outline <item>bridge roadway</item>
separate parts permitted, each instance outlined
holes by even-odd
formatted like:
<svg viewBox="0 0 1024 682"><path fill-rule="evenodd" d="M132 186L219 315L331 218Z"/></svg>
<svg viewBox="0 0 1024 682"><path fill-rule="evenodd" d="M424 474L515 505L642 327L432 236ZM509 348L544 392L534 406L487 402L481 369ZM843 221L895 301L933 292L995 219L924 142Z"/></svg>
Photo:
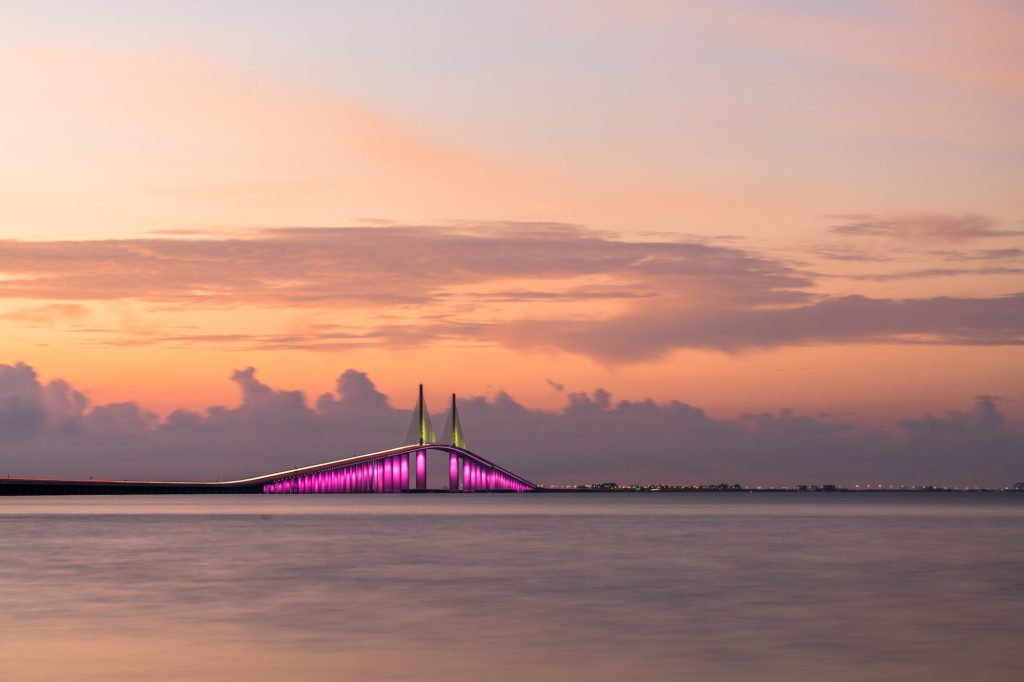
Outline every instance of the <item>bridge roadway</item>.
<svg viewBox="0 0 1024 682"><path fill-rule="evenodd" d="M456 481L464 480L466 471L463 467L467 461L485 472L495 472L507 485L502 491L531 491L537 489L534 484L470 451L453 445L426 444L405 446L237 480L219 482L201 481L156 481L93 479L84 480L56 479L0 478L0 496L23 495L208 494L257 494L271 491L266 487L274 484L309 479L312 475L345 469L350 471L359 466L387 460L398 461L398 457L430 450L442 451L461 460L458 472L450 473L449 490L453 474ZM462 492L493 492L500 491L489 487L485 478L478 483L463 488ZM349 490L345 493L374 492L386 492L373 489L376 483L370 483L370 490ZM280 492L343 492L339 490L289 490ZM407 487L396 486L387 492L413 492Z"/></svg>

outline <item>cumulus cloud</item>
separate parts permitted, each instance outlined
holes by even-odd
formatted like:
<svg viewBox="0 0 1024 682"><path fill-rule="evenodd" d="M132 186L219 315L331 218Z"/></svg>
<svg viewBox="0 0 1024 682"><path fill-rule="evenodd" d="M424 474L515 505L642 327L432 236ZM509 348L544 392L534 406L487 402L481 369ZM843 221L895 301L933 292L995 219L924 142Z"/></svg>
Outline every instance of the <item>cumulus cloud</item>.
<svg viewBox="0 0 1024 682"><path fill-rule="evenodd" d="M1004 485L1024 478L1024 428L1001 413L994 398L982 395L970 409L904 418L892 430L874 429L822 415L801 415L785 410L720 420L683 401L617 400L606 390L566 392L567 405L555 411L529 409L504 392L462 399L460 409L471 448L529 478L540 481L699 482L762 483L877 482ZM0 472L17 476L195 479L247 476L393 446L401 442L410 412L393 407L365 373L349 369L339 376L335 390L310 402L301 392L282 390L261 382L253 368L236 371L232 377L240 392L240 403L234 407L212 406L201 411L177 410L162 418L133 402L95 406L65 381L42 382L30 366L0 364Z"/></svg>

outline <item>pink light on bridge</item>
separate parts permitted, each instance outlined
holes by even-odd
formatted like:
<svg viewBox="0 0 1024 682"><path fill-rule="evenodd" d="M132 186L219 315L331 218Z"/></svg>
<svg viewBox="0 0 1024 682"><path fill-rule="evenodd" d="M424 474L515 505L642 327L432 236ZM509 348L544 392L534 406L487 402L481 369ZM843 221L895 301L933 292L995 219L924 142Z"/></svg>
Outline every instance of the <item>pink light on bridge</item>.
<svg viewBox="0 0 1024 682"><path fill-rule="evenodd" d="M382 493L401 492L412 487L411 473L414 477L417 491L426 489L426 461L428 448L446 451L449 457L448 490L472 492L503 491L525 491L533 489L531 485L461 448L435 445L411 446L395 455L394 450L368 456L364 461L348 464L333 462L303 471L281 472L282 478L259 484L258 490L267 494L284 494L288 493L311 494Z"/></svg>
<svg viewBox="0 0 1024 682"><path fill-rule="evenodd" d="M416 490L425 490L427 486L426 457L426 450L417 450L415 462L416 470Z"/></svg>

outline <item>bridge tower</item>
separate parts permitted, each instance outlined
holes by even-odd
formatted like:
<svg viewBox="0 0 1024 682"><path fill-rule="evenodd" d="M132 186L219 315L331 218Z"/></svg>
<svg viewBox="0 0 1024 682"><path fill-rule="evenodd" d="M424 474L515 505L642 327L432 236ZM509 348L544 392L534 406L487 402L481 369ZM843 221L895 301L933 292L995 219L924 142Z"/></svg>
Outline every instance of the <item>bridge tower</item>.
<svg viewBox="0 0 1024 682"><path fill-rule="evenodd" d="M436 444L436 434L431 423L430 416L425 404L422 384L420 383L418 401L413 413L406 441L409 445L427 445ZM415 470L416 484L416 490L426 490L426 449L414 451L415 463L408 468Z"/></svg>
<svg viewBox="0 0 1024 682"><path fill-rule="evenodd" d="M443 442L462 449L467 448L457 408L456 396L453 392L450 411L442 437ZM454 452L449 452L449 490L459 490L459 479L460 467L458 454Z"/></svg>

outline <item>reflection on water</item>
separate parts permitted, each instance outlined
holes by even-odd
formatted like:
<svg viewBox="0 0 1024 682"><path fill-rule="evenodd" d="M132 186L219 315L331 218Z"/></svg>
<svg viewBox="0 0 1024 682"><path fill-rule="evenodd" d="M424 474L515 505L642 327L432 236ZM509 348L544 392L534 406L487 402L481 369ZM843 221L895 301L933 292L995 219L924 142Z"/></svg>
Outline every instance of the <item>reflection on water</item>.
<svg viewBox="0 0 1024 682"><path fill-rule="evenodd" d="M1024 636L1024 496L862 495L502 495L0 498L0 680L346 679L437 680L648 679L1021 680L1020 644Z"/></svg>

